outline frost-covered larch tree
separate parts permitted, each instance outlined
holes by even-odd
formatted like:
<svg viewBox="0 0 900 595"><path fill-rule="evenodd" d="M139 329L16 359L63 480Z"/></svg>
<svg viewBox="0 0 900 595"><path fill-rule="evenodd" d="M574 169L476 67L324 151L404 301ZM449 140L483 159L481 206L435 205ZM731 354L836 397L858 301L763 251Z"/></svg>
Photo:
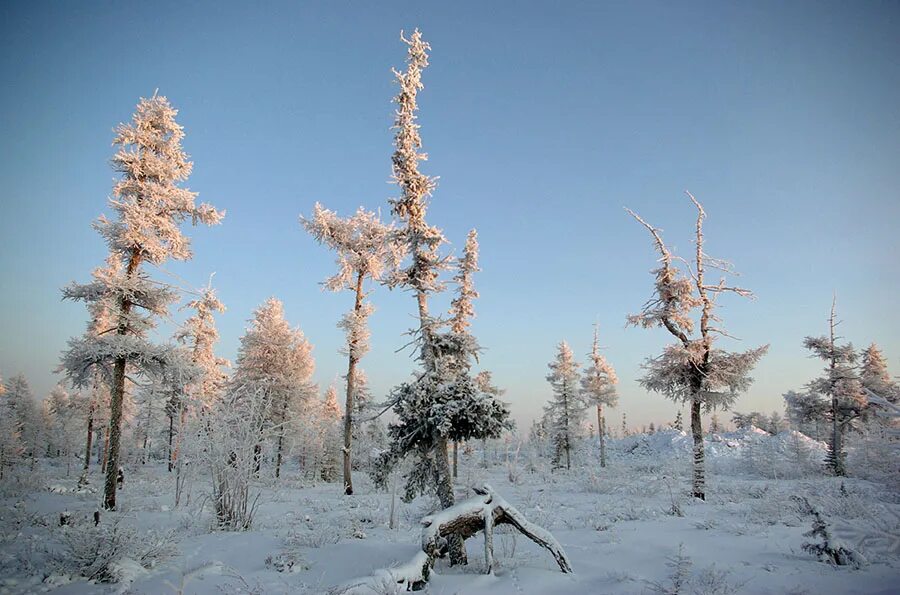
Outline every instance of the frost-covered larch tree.
<svg viewBox="0 0 900 595"><path fill-rule="evenodd" d="M186 389L190 404L197 407L202 411L209 411L221 395L229 376L223 369L230 365L228 360L215 356L215 345L219 338L214 317L215 313L225 313L225 306L218 298L214 289L207 287L201 291L197 298L188 302L185 307L193 310L194 314L189 317L175 336L178 341L188 346L192 363L198 368L199 376L198 380Z"/></svg>
<svg viewBox="0 0 900 595"><path fill-rule="evenodd" d="M692 495L705 500L705 470L701 410L727 409L751 384L750 372L767 350L765 346L743 352L729 352L713 346L717 335L726 333L715 324L719 321L715 313L717 297L724 293L733 293L747 298L753 295L748 289L726 285L724 278L715 284L709 284L705 277L707 267L720 270L724 274L734 273L730 263L709 256L704 250L703 224L706 214L702 206L691 194L686 193L698 211L695 232L695 256L692 271L688 265L688 278L678 267L676 258L662 240L661 230L650 225L632 211L627 211L650 232L660 257L660 266L651 272L655 275L654 295L644 306L641 313L627 317L628 324L645 328L663 327L677 340L658 357L648 359L643 366L646 372L640 383L645 389L660 393L677 402L689 403L691 410L691 430L693 441L693 468Z"/></svg>
<svg viewBox="0 0 900 595"><path fill-rule="evenodd" d="M330 291L352 290L355 297L353 309L345 314L339 324L347 335L347 345L343 352L348 358L348 368L346 382L343 434L343 471L344 493L349 496L353 493L352 476L352 454L353 416L357 409L354 404L358 382L358 363L368 351L370 333L366 322L374 310L371 303L365 302L364 286L367 279L378 281L391 272L402 257L402 246L394 241L394 227L382 223L376 213L369 212L360 207L352 217L343 219L316 203L311 219L301 218L301 223L316 240L334 250L337 255L338 272L323 283L324 287Z"/></svg>
<svg viewBox="0 0 900 595"><path fill-rule="evenodd" d="M866 412L867 399L856 368L858 359L858 355L851 344L839 345L837 341L836 328L839 322L836 318L836 300L833 299L829 319L829 334L825 336L804 338L804 346L820 359L826 362L825 375L810 382L806 387L812 395L820 395L831 401L826 415L832 425L826 460L828 467L837 476L846 476L846 455L843 444L844 436L852 423Z"/></svg>
<svg viewBox="0 0 900 595"><path fill-rule="evenodd" d="M92 372L97 366L101 369L111 390L109 452L104 493L104 507L115 510L117 476L122 427L122 410L125 393L126 369L129 365L139 374L155 374L175 364L170 347L153 345L145 338L156 319L167 314L169 306L177 297L173 291L152 281L142 269L142 264L160 265L169 259L188 260L192 257L189 240L179 229L185 221L210 225L219 223L224 215L208 204L195 205L196 193L180 186L190 175L193 166L180 145L185 133L175 119L177 112L163 95L139 101L132 123L118 126L113 144L120 148L112 160L113 168L123 176L114 184L110 206L118 217L112 221L101 215L95 226L107 242L111 252L123 265L122 272L84 285L71 284L62 291L65 298L93 303L113 301L116 305L114 327L96 337L72 339L63 357L63 366L74 386L85 389L92 381Z"/></svg>
<svg viewBox="0 0 900 595"><path fill-rule="evenodd" d="M892 403L896 403L900 397L900 390L888 371L887 362L878 344L872 343L864 351L862 357L862 364L860 372L860 380L864 388L887 400Z"/></svg>
<svg viewBox="0 0 900 595"><path fill-rule="evenodd" d="M323 480L329 482L334 481L337 477L340 458L341 428L341 420L346 418L342 413L338 400L338 394L336 389L332 384L326 391L321 408L321 437L320 442L322 450L321 455L321 467L320 472Z"/></svg>
<svg viewBox="0 0 900 595"><path fill-rule="evenodd" d="M45 445L43 422L38 404L34 397L32 390L24 374L17 374L6 381L3 398L6 404L6 411L3 411L4 417L8 415L12 421L13 433L13 445L18 445L18 449L14 446L12 450L16 450L30 460L30 468L34 468L37 457Z"/></svg>
<svg viewBox="0 0 900 595"><path fill-rule="evenodd" d="M391 201L392 212L404 225L397 235L399 241L405 244L411 262L407 267L398 269L390 280L390 286L407 288L416 295L420 327L414 332L420 348L419 359L423 369L413 381L401 384L390 393L397 421L389 426L390 448L382 457L375 478L377 482L384 483L395 463L410 454L418 459L407 479L406 498L430 487L434 489L443 508L451 507L455 502L447 449L448 442L497 436L507 424L508 411L502 403L479 389L469 374L472 359L478 348L474 338L463 334L438 332L438 321L429 314L428 295L443 290L438 274L447 267L447 259L439 254L439 248L446 241L441 231L426 222L427 200L435 186L435 180L418 171L419 162L427 158L420 150L422 144L416 119L418 91L422 89L421 72L428 64L428 46L417 29L409 39L400 36L408 46L407 68L405 72L394 71L400 90L395 100L398 105L394 125L395 151L392 158L392 178L402 191L400 197ZM450 540L449 552L452 565L467 562L463 540L456 537Z"/></svg>
<svg viewBox="0 0 900 595"><path fill-rule="evenodd" d="M85 445L85 454L78 486L87 485L90 465L93 436L95 432L102 432L103 423L108 421L110 397L109 387L99 367L95 367L90 373L87 390L82 393L83 398L78 403L85 425L86 432ZM102 335L115 328L114 315L117 304L114 296L110 295L105 299L98 299L88 302L87 307L90 316L83 339L84 345L89 345ZM97 284L107 284L121 275L123 266L120 258L112 252L108 257L105 266L96 268L91 274ZM56 370L66 372L63 364Z"/></svg>
<svg viewBox="0 0 900 595"><path fill-rule="evenodd" d="M269 299L255 311L249 327L241 339L233 379L235 390L244 394L264 394L266 417L276 436L276 465L275 476L279 477L283 458L285 437L288 423L297 416L300 407L314 392L310 379L316 366L312 356L312 345L308 342L299 328L292 328L285 318L282 302L274 297Z"/></svg>
<svg viewBox="0 0 900 595"><path fill-rule="evenodd" d="M24 451L13 405L7 394L6 384L0 377L0 481L4 478L5 469L17 461Z"/></svg>
<svg viewBox="0 0 900 595"><path fill-rule="evenodd" d="M475 317L473 301L480 296L474 286L473 277L474 273L479 272L478 263L478 249L477 230L473 229L468 233L462 256L457 263L457 272L453 279L456 286L456 296L451 302L451 306L449 311L451 332L459 334L468 334L468 329L471 324L470 320ZM458 442L453 441L453 459L452 474L455 479L458 473Z"/></svg>
<svg viewBox="0 0 900 595"><path fill-rule="evenodd" d="M560 459L564 454L566 468L571 470L571 451L574 443L578 437L584 417L584 406L579 389L579 376L578 367L571 349L563 340L558 346L557 356L548 365L550 372L546 378L553 390L553 398L545 408L551 425L550 430L551 439L554 447L554 462L560 465Z"/></svg>
<svg viewBox="0 0 900 595"><path fill-rule="evenodd" d="M600 452L600 467L606 467L605 421L603 413L603 406L616 407L618 400L615 386L619 380L612 366L600 352L598 328L595 326L591 352L589 356L589 361L581 380L581 394L586 403L596 406Z"/></svg>

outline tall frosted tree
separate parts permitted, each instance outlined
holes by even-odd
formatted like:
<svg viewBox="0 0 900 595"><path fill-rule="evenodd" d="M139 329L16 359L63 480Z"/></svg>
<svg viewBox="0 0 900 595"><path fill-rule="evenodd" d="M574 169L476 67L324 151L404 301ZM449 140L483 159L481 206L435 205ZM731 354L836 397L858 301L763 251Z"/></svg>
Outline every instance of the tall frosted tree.
<svg viewBox="0 0 900 595"><path fill-rule="evenodd" d="M579 376L578 367L571 349L563 340L558 346L557 356L548 365L550 372L546 378L552 387L553 397L545 408L550 422L550 435L554 448L554 462L561 465L561 457L565 457L566 469L571 469L571 452L575 441L579 436L581 425L584 419L584 408L579 389Z"/></svg>
<svg viewBox="0 0 900 595"><path fill-rule="evenodd" d="M888 371L887 362L881 350L877 344L873 343L863 351L860 379L864 388L869 390L892 403L896 403L900 397L900 390Z"/></svg>
<svg viewBox="0 0 900 595"><path fill-rule="evenodd" d="M0 481L4 478L6 468L17 462L24 450L21 439L20 430L16 421L16 417L12 402L7 393L5 382L0 377Z"/></svg>
<svg viewBox="0 0 900 595"><path fill-rule="evenodd" d="M652 271L655 278L654 292L639 314L628 316L627 324L646 328L663 327L675 340L660 356L648 359L643 366L645 373L640 382L645 389L660 393L677 402L689 404L691 409L691 430L693 442L693 468L692 493L695 498L705 499L705 466L701 411L729 408L739 394L746 391L752 382L750 372L767 350L765 346L743 352L729 352L715 347L716 336L726 334L718 325L719 320L715 313L717 298L725 292L747 297L753 294L747 289L727 285L724 278L712 285L706 281L707 268L717 269L725 275L733 273L733 267L725 261L711 257L705 252L703 226L706 214L702 206L691 194L686 193L697 210L693 271L687 263L688 276L679 269L678 262L662 239L660 230L647 223L631 210L627 211L650 232L659 257L660 266Z"/></svg>
<svg viewBox="0 0 900 595"><path fill-rule="evenodd" d="M337 255L338 272L324 282L324 287L332 291L350 290L354 292L354 305L352 310L345 314L339 324L347 335L347 344L343 352L348 357L343 430L343 472L344 494L349 495L353 494L352 475L352 460L353 416L357 409L354 404L359 383L357 378L359 361L369 350L369 332L367 321L374 309L371 303L365 302L364 285L367 279L379 281L395 267L402 255L401 246L393 240L394 227L383 224L376 213L369 212L360 207L352 217L343 219L316 203L311 219L301 218L301 223L316 240L334 250Z"/></svg>
<svg viewBox="0 0 900 595"><path fill-rule="evenodd" d="M18 374L6 380L4 399L6 406L4 413L12 420L13 434L13 445L18 444L19 453L30 460L30 465L33 470L38 455L45 446L43 428L43 422L38 405L29 383L23 374Z"/></svg>
<svg viewBox="0 0 900 595"><path fill-rule="evenodd" d="M153 345L145 337L159 317L165 316L176 295L172 290L153 282L142 268L143 264L161 265L169 259L186 260L191 259L190 241L179 229L185 221L210 225L219 223L224 215L208 204L195 204L196 193L180 186L191 174L192 165L182 147L183 129L175 120L177 112L165 97L156 95L149 99L141 99L131 123L118 126L113 144L120 147L112 160L113 167L121 176L114 185L109 205L116 214L114 221L101 216L94 226L106 241L113 256L122 263L122 270L104 279L81 285L73 284L62 290L65 298L91 303L112 301L116 304L114 326L96 337L72 339L63 358L63 366L75 386L81 388L91 384L93 368L100 367L110 387L109 461L107 465L103 504L108 510L116 507L116 484L122 428L122 416L127 366L141 374L154 374L173 364L170 347Z"/></svg>
<svg viewBox="0 0 900 595"><path fill-rule="evenodd" d="M394 463L411 454L418 459L407 478L406 493L409 497L430 487L434 489L443 508L451 507L455 502L447 450L448 442L497 436L508 423L508 411L502 403L480 390L468 372L478 347L472 336L451 332L439 333L439 321L429 314L428 301L430 295L443 289L438 274L447 267L447 259L438 252L445 240L441 231L426 222L427 200L435 186L435 180L418 171L419 162L427 158L420 150L422 144L416 119L417 95L422 88L421 73L428 64L428 46L417 29L409 39L401 37L408 46L407 68L405 72L394 71L400 90L395 100L398 105L394 125L393 181L400 187L400 197L391 201L392 213L405 225L398 232L398 240L406 245L410 265L397 270L390 280L390 286L410 289L416 297L420 327L414 332L420 348L419 359L423 369L413 381L401 384L390 393L397 421L389 426L390 448L382 457L375 479L383 485ZM460 537L452 537L448 548L452 565L466 563L464 543Z"/></svg>
<svg viewBox="0 0 900 595"><path fill-rule="evenodd" d="M836 300L833 300L829 320L829 334L825 336L804 338L804 346L826 363L825 375L814 380L807 385L809 393L823 397L830 401L827 416L832 426L826 461L828 466L836 476L846 476L846 454L844 450L844 436L854 421L863 415L867 406L867 399L856 368L859 357L851 344L839 345L837 341L836 328L840 322L836 319Z"/></svg>
<svg viewBox="0 0 900 595"><path fill-rule="evenodd" d="M581 380L581 394L586 403L595 405L597 413L597 423L600 451L600 467L606 467L605 420L603 413L603 406L614 407L618 404L618 397L615 386L618 382L618 378L612 366L600 352L598 328L595 326L591 352L589 356L589 361Z"/></svg>
<svg viewBox="0 0 900 595"><path fill-rule="evenodd" d="M470 321L475 315L473 301L480 296L474 287L473 274L481 270L478 267L478 249L477 230L473 229L468 233L462 256L457 263L457 272L453 279L456 286L456 297L451 301L450 314L450 327L452 332L459 334L467 334L471 323ZM453 441L453 457L452 474L455 479L458 473L458 442Z"/></svg>
<svg viewBox="0 0 900 595"><path fill-rule="evenodd" d="M315 365L312 355L312 345L308 342L299 328L292 328L285 318L282 301L272 297L256 310L248 328L240 341L233 382L237 390L246 394L263 394L267 421L273 429L276 441L276 477L280 476L287 424L297 415L300 407L310 397L314 390L310 381Z"/></svg>
<svg viewBox="0 0 900 595"><path fill-rule="evenodd" d="M201 291L197 298L188 302L185 307L194 311L176 335L178 341L188 346L192 363L198 368L199 377L197 381L187 387L189 402L202 411L209 411L221 395L225 387L228 377L223 369L230 365L228 360L215 356L215 346L220 336L216 327L214 315L225 311L225 306L218 298L214 289L208 287Z"/></svg>

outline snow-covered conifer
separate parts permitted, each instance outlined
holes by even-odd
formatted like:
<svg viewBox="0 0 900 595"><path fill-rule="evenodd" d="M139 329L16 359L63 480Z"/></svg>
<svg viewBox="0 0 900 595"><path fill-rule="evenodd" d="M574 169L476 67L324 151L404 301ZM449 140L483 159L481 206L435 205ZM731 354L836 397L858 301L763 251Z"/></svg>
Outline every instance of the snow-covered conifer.
<svg viewBox="0 0 900 595"><path fill-rule="evenodd" d="M603 406L616 407L618 400L615 386L618 381L615 371L612 366L600 352L598 329L595 325L593 342L588 364L581 379L581 394L586 403L596 406L600 452L600 467L606 467L606 444L604 435L605 419L603 413Z"/></svg>
<svg viewBox="0 0 900 595"><path fill-rule="evenodd" d="M6 384L0 377L0 479L3 479L6 467L11 466L18 461L24 450L22 443L20 429L16 420L16 414L12 402L7 395Z"/></svg>
<svg viewBox="0 0 900 595"><path fill-rule="evenodd" d="M877 344L871 343L862 354L862 364L860 372L860 380L864 388L871 391L892 403L896 403L900 398L900 390L888 371L886 359Z"/></svg>
<svg viewBox="0 0 900 595"><path fill-rule="evenodd" d="M190 243L179 227L187 220L212 225L220 222L224 214L207 204L195 205L196 193L179 186L190 176L192 165L181 146L184 129L174 120L177 113L165 97L155 95L149 99L141 99L130 124L120 124L113 143L120 148L112 160L114 169L123 176L114 184L110 206L117 215L114 221L102 216L94 225L107 242L114 261L121 266L105 277L83 285L72 284L63 290L64 297L89 303L116 303L114 326L95 337L72 339L63 357L63 366L75 387L86 388L91 384L94 370L99 367L111 389L109 455L104 494L104 507L115 509L126 373L129 364L137 373L153 375L174 364L171 347L151 345L144 337L157 318L166 314L176 294L171 290L151 281L141 267L143 263L159 265L170 259L187 260L191 258Z"/></svg>
<svg viewBox="0 0 900 595"><path fill-rule="evenodd" d="M571 348L563 340L558 346L557 356L548 365L550 372L546 378L553 390L553 397L545 408L549 415L551 440L555 451L554 462L560 465L563 455L565 458L565 467L571 469L571 451L579 435L584 415L584 405L579 394L579 372Z"/></svg>
<svg viewBox="0 0 900 595"><path fill-rule="evenodd" d="M369 333L367 321L374 309L371 303L364 302L364 285L367 278L378 282L392 272L402 257L403 245L394 241L394 227L383 224L376 213L369 212L360 207L354 216L344 219L316 203L311 219L301 218L301 223L316 240L334 250L337 255L338 272L324 282L324 287L332 291L351 290L356 295L353 309L345 314L339 325L347 334L347 346L343 351L348 357L348 371L346 376L345 415L343 430L343 470L344 494L353 494L352 475L352 463L353 415L357 410L354 401L357 396L358 374L357 369L359 361L369 351Z"/></svg>
<svg viewBox="0 0 900 595"><path fill-rule="evenodd" d="M705 500L705 470L701 410L727 409L741 392L746 391L752 381L749 373L769 347L765 346L741 353L725 351L714 346L716 335L725 333L715 324L719 321L714 311L718 295L728 292L743 296L752 296L750 291L739 287L726 285L724 278L715 284L706 283L706 267L716 268L727 274L733 272L730 263L708 256L704 250L703 222L707 214L692 194L687 193L698 212L695 231L696 248L693 268L686 277L678 268L676 259L663 241L659 231L631 211L627 211L649 230L660 257L660 266L653 271L655 278L654 294L639 314L628 316L628 324L645 328L663 327L676 339L676 343L667 346L662 355L647 360L643 367L647 371L640 382L645 389L660 393L677 402L689 403L691 407L691 428L693 440L693 471L692 492L695 497ZM699 325L695 323L695 316L699 316ZM698 325L699 336L694 333Z"/></svg>
<svg viewBox="0 0 900 595"><path fill-rule="evenodd" d="M20 454L29 460L33 469L37 458L45 448L45 435L43 429L43 421L38 403L35 399L30 386L24 375L18 374L6 380L4 398L6 409L3 413L8 415L12 421L13 431L13 436L17 436L18 440L13 439L13 444L19 442ZM11 451L17 450L14 446Z"/></svg>
<svg viewBox="0 0 900 595"><path fill-rule="evenodd" d="M472 301L480 296L474 287L473 274L481 270L478 267L479 247L477 237L477 230L471 229L468 234L462 257L457 264L457 273L453 279L457 287L457 296L451 301L450 316L451 330L456 333L465 333L470 325L470 320L475 317L475 313Z"/></svg>
<svg viewBox="0 0 900 595"><path fill-rule="evenodd" d="M683 418L681 408L677 412L676 417L672 425L673 429L680 432L683 431ZM710 427L710 431L713 432L712 427Z"/></svg>
<svg viewBox="0 0 900 595"><path fill-rule="evenodd" d="M299 328L292 328L284 317L283 303L274 297L269 299L255 311L249 327L241 338L232 384L243 394L261 394L269 401L266 407L267 419L274 429L276 440L276 477L280 476L287 424L299 414L299 408L314 392L310 379L316 366L312 356L312 345L308 342Z"/></svg>
<svg viewBox="0 0 900 595"><path fill-rule="evenodd" d="M479 389L467 371L478 348L473 337L460 333L438 333L437 322L428 312L428 295L444 288L438 276L447 266L447 259L440 254L440 247L446 241L441 231L426 222L427 199L435 188L435 180L419 171L419 162L427 158L420 150L422 144L416 119L418 91L422 89L421 72L428 64L428 46L417 29L409 39L400 36L408 46L407 68L405 72L394 71L400 90L395 100L398 105L394 125L395 151L392 158L392 178L402 191L400 197L391 201L392 212L405 225L397 234L398 241L404 243L411 262L391 275L390 286L409 288L416 296L419 319L416 335L420 348L419 357L423 370L413 382L404 383L394 389L391 395L398 421L389 427L391 442L390 449L382 458L379 472L375 476L376 481L385 482L394 463L412 453L419 459L407 479L407 497L430 486L434 487L442 506L446 508L455 504L447 448L447 442L498 436L507 423L508 409L497 400ZM452 564L466 563L463 540L452 537L449 549Z"/></svg>
<svg viewBox="0 0 900 595"><path fill-rule="evenodd" d="M222 368L231 365L227 360L216 356L215 349L219 336L215 323L214 314L225 312L225 307L217 297L215 292L210 286L202 290L198 299L189 301L185 307L194 310L194 314L189 317L176 335L176 340L189 345L191 362L198 368L199 377L198 381L187 387L186 391L192 404L198 406L203 410L209 410L215 400L220 397L227 380L227 374Z"/></svg>
<svg viewBox="0 0 900 595"><path fill-rule="evenodd" d="M839 323L836 318L836 300L833 299L829 321L829 335L818 337L805 337L804 346L816 356L826 362L825 375L810 382L806 387L811 394L820 395L830 400L827 416L832 425L826 464L836 476L846 475L846 457L843 443L845 434L853 422L863 415L867 406L867 398L856 368L858 356L851 344L841 345L837 344L836 327Z"/></svg>
<svg viewBox="0 0 900 595"><path fill-rule="evenodd" d="M808 392L789 391L783 395L788 420L792 428L818 441L822 440L825 434L825 428L827 423L828 403L822 396Z"/></svg>
<svg viewBox="0 0 900 595"><path fill-rule="evenodd" d="M322 434L321 443L322 447L321 468L321 476L324 481L331 482L337 478L341 455L341 434L340 427L343 416L338 399L336 388L332 384L326 391L321 410L322 414L321 426Z"/></svg>

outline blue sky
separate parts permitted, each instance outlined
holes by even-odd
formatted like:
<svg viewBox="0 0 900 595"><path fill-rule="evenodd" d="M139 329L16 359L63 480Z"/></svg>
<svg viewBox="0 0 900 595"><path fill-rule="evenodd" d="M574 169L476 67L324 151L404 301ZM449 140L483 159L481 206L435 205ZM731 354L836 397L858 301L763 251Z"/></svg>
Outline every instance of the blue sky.
<svg viewBox="0 0 900 595"><path fill-rule="evenodd" d="M333 270L333 257L301 231L296 219L317 201L348 215L358 205L388 213L393 82L390 70L405 59L399 31L419 27L434 49L420 101L427 174L441 176L428 216L459 250L470 227L478 227L483 256L474 331L486 349L481 362L495 374L520 422L529 421L549 395L545 368L562 338L586 355L595 320L601 324L603 346L621 377L621 410L633 424L670 421L675 407L638 387L639 364L666 343L665 332L624 328L624 320L650 296L654 257L647 233L621 209L627 205L661 228L674 248L689 256L694 212L682 192L689 188L706 206L708 252L733 261L757 300L723 299L721 314L740 342L724 341L733 348L772 344L738 410L781 408L781 393L806 383L821 367L801 349L803 335L824 333L832 292L837 292L842 335L860 346L874 340L883 346L894 373L900 373L900 318L897 314L900 186L900 5L889 2L720 2L264 3L8 2L0 6L0 204L0 279L0 373L25 372L40 395L51 389L55 364L67 338L83 332L84 306L60 301L60 286L86 278L104 257L105 247L89 223L105 209L114 174L109 167L113 126L129 118L138 99L159 89L177 108L195 166L189 187L229 214L220 228L190 229L197 257L152 273L197 288L212 274L228 311L219 318L222 356L233 358L251 311L271 294L284 300L287 316L315 344L318 382L327 386L345 367L337 321L353 296L324 293L317 284ZM374 293L373 350L363 363L378 394L405 378L414 364L401 348L415 311L412 296L379 288Z"/></svg>

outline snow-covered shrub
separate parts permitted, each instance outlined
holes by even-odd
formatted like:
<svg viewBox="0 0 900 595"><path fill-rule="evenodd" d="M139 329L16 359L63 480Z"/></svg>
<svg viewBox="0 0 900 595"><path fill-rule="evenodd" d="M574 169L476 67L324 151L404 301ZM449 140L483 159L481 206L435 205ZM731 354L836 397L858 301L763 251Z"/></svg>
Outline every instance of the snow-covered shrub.
<svg viewBox="0 0 900 595"><path fill-rule="evenodd" d="M251 527L260 492L252 493L259 467L261 445L273 432L272 426L266 423L269 401L262 391L235 390L224 398L199 425L204 433L203 443L207 447L200 452L204 465L209 469L211 482L211 497L214 507L218 528L226 530L245 530Z"/></svg>
<svg viewBox="0 0 900 595"><path fill-rule="evenodd" d="M804 536L820 540L822 542L806 542L801 546L804 550L818 557L821 561L840 566L851 566L858 568L867 564L867 560L857 551L835 536L822 516L804 497L794 496L794 500L800 508L801 513L810 515L813 519L812 529L804 534Z"/></svg>
<svg viewBox="0 0 900 595"><path fill-rule="evenodd" d="M153 532L141 533L116 521L110 524L90 525L68 525L60 528L61 549L52 554L51 566L59 573L76 575L98 582L117 582L128 577L135 565L147 570L175 553L175 536L173 532L161 533Z"/></svg>
<svg viewBox="0 0 900 595"><path fill-rule="evenodd" d="M673 555L667 558L666 566L670 569L667 583L651 582L648 586L652 592L668 595L681 595L686 594L690 578L690 573L692 562L691 558L685 553L683 544L679 544L678 551Z"/></svg>

